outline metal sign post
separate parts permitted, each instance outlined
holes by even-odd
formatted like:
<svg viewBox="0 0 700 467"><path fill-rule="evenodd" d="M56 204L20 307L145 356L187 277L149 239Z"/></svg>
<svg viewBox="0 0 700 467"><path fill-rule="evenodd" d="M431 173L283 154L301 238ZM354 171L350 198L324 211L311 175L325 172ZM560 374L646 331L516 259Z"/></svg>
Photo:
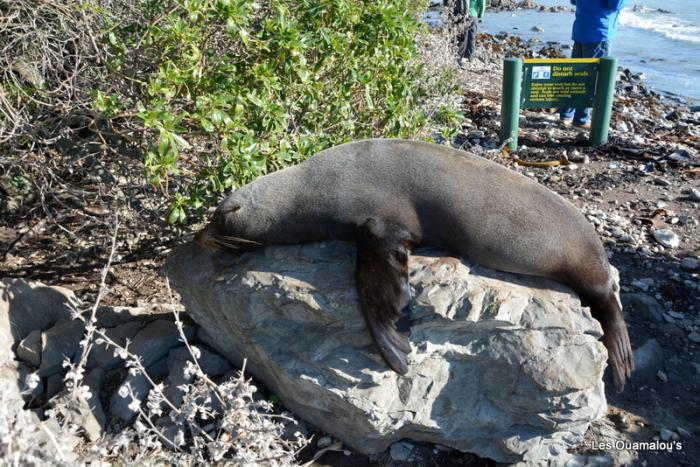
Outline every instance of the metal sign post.
<svg viewBox="0 0 700 467"><path fill-rule="evenodd" d="M513 152L517 149L520 108L572 108L593 107L589 144L594 145L604 144L607 140L612 107L617 66L617 59L609 57L604 58L570 59L529 59L509 58L504 60L504 69L501 116L501 143L509 140L508 145Z"/></svg>

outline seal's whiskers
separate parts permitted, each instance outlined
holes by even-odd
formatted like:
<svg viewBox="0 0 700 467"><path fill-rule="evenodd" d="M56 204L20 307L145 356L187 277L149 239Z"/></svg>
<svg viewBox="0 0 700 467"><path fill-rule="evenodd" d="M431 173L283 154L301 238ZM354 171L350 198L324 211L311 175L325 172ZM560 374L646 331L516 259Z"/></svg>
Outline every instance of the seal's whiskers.
<svg viewBox="0 0 700 467"><path fill-rule="evenodd" d="M249 240L243 238L232 236L218 234L214 234L214 237L218 240L223 240L232 241L240 243L250 244L252 245L263 246L263 244L255 241Z"/></svg>

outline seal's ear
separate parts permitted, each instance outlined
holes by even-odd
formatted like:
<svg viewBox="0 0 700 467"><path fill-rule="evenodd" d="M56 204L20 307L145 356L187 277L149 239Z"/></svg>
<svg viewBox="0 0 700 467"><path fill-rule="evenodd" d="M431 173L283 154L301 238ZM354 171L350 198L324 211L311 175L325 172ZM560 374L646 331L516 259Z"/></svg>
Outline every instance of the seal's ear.
<svg viewBox="0 0 700 467"><path fill-rule="evenodd" d="M401 316L401 311L410 301L410 291L408 283L408 254L413 243L409 231L401 227L387 224L375 219L369 219L366 223L359 227L356 235L357 243L357 256L356 277L358 294L361 308L370 332L381 355L393 370L402 375L407 372L407 356L411 350L410 344L406 335L397 331L396 322Z"/></svg>

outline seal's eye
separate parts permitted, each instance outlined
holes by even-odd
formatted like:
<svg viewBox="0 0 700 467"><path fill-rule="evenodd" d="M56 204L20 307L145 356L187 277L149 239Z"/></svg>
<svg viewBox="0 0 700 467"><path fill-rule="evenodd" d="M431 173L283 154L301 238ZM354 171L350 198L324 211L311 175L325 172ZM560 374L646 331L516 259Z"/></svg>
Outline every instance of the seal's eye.
<svg viewBox="0 0 700 467"><path fill-rule="evenodd" d="M229 214L234 213L240 210L241 206L236 204L225 210L225 214Z"/></svg>

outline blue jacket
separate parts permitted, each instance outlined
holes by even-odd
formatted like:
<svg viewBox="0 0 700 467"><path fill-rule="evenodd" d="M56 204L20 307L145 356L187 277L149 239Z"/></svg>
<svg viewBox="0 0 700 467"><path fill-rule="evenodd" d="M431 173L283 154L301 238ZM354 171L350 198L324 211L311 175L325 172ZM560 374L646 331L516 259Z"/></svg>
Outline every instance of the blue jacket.
<svg viewBox="0 0 700 467"><path fill-rule="evenodd" d="M628 2L628 0L577 0L570 0L572 5L576 5L576 10L575 19L572 32L572 39L575 42L588 43L596 42L611 41L616 33L619 16L621 10Z"/></svg>

